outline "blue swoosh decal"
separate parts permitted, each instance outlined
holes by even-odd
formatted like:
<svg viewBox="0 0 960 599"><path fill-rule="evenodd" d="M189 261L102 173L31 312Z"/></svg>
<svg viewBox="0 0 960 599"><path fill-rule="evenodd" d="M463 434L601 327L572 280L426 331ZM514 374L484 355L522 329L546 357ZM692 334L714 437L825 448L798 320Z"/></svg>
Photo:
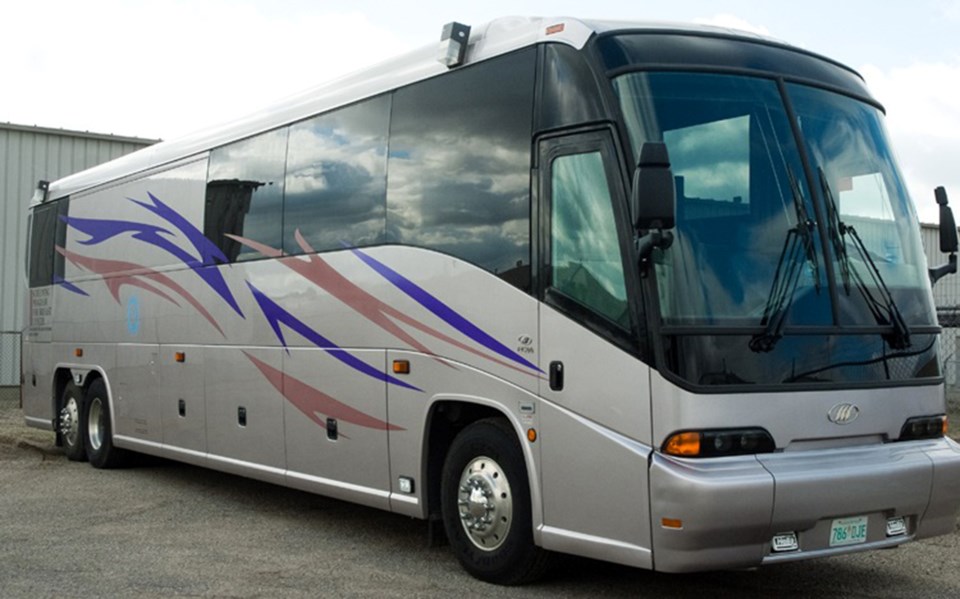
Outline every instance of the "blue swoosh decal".
<svg viewBox="0 0 960 599"><path fill-rule="evenodd" d="M422 392L422 390L371 366L338 346L285 310L259 290L247 280L247 284L265 317L270 324L275 334L285 348L289 349L279 324L284 324L317 347L321 349L348 366L366 375L381 381L409 389Z"/></svg>
<svg viewBox="0 0 960 599"><path fill-rule="evenodd" d="M418 303L464 335L479 344L507 359L538 372L543 373L538 367L510 349L415 283L374 258L358 249L352 248L352 252L375 271Z"/></svg>

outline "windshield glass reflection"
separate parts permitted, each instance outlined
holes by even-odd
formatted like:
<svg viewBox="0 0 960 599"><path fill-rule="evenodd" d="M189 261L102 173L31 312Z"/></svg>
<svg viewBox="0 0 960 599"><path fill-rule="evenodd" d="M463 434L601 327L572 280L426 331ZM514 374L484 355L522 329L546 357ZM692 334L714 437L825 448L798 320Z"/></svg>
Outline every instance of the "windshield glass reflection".
<svg viewBox="0 0 960 599"><path fill-rule="evenodd" d="M815 253L820 233L813 225L814 208L786 113L775 82L743 77L685 73L631 73L613 81L624 110L634 149L646 141L664 141L668 148L677 191L677 223L673 247L655 254L661 313L665 323L688 325L721 324L729 326L762 326L770 319L769 299L774 292L778 269L793 265L795 273L783 318L793 324L830 324L831 316L822 273ZM802 235L803 250L791 265L784 265L782 256L793 235Z"/></svg>

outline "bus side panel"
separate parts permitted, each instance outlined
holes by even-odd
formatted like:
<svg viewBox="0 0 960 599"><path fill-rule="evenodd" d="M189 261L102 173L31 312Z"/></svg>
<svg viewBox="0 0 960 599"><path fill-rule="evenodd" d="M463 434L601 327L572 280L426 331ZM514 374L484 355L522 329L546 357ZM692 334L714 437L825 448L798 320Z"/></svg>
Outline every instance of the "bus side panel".
<svg viewBox="0 0 960 599"><path fill-rule="evenodd" d="M159 363L161 384L158 398L163 429L163 445L181 448L188 451L177 458L196 463L203 464L202 454L206 452L207 445L206 438L207 431L204 383L205 371L204 348L200 346L161 345Z"/></svg>
<svg viewBox="0 0 960 599"><path fill-rule="evenodd" d="M541 367L546 370L553 361L562 363L563 380L559 388L552 388L548 381L541 381L542 409L542 466L545 528L544 547L647 568L651 567L650 553L651 541L647 464L650 453L650 413L649 368L635 356L626 352L549 306L541 308L540 343Z"/></svg>
<svg viewBox="0 0 960 599"><path fill-rule="evenodd" d="M282 366L282 350L247 347L222 347L208 346L204 351L204 379L207 433L208 465L225 471L253 475L245 469L251 465L260 465L258 478L282 483L285 458L282 397L250 359L280 373Z"/></svg>
<svg viewBox="0 0 960 599"><path fill-rule="evenodd" d="M387 418L384 382L356 372L325 351L313 350L293 350L283 356L283 372L284 416L288 478L300 480L299 487L366 503L372 500L377 507L387 508L386 496L389 485L389 471L387 441ZM380 372L384 371L384 350L349 350L350 354ZM337 488L329 489L331 481L344 483L346 494L337 493ZM355 492L369 495L368 499L352 497Z"/></svg>
<svg viewBox="0 0 960 599"><path fill-rule="evenodd" d="M54 425L54 408L55 402L53 385L51 347L49 343L38 343L28 339L25 332L22 348L22 366L24 381L21 391L23 410L27 424L38 428L51 429Z"/></svg>
<svg viewBox="0 0 960 599"><path fill-rule="evenodd" d="M108 372L108 380L112 393L115 434L158 446L163 441L160 408L158 400L159 374L159 347L154 344L121 343L116 346L116 367L112 372ZM103 358L91 355L88 364L99 364Z"/></svg>
<svg viewBox="0 0 960 599"><path fill-rule="evenodd" d="M544 548L645 568L652 568L648 473L647 466L651 451L649 447L623 436L560 407L543 401L541 405L542 457L542 483L544 523L542 541Z"/></svg>

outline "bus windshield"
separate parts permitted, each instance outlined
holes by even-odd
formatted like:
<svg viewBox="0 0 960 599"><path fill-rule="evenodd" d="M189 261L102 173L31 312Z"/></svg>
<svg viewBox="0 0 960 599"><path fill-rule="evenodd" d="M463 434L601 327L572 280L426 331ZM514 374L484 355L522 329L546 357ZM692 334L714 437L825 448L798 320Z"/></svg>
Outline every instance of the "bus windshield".
<svg viewBox="0 0 960 599"><path fill-rule="evenodd" d="M936 323L915 214L888 148L877 108L849 97L801 84L780 85L772 79L734 75L660 71L626 73L612 80L635 152L645 141L663 141L667 146L676 183L677 213L674 244L654 255L660 322L675 356L675 371L699 384L811 382L913 378L929 371L934 342L932 335L911 335L911 328L929 331ZM890 360L909 356L910 366L891 375ZM788 106L792 106L797 121L792 124ZM800 143L809 167L805 169Z"/></svg>

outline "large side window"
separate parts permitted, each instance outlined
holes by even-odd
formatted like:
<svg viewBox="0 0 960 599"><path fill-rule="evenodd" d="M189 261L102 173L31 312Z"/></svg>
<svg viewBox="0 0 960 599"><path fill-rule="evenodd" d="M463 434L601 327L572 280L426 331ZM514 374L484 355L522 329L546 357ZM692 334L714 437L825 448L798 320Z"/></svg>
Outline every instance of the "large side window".
<svg viewBox="0 0 960 599"><path fill-rule="evenodd" d="M269 132L216 149L211 153L208 173L204 222L204 234L219 247L231 262L261 257L259 253L230 238L228 234L246 238L276 248L281 248L283 188L288 128Z"/></svg>
<svg viewBox="0 0 960 599"><path fill-rule="evenodd" d="M59 216L66 216L68 207L68 197L38 206L34 211L32 217L30 239L29 272L29 284L31 288L50 285L64 276L64 260L62 255L56 251L56 246L65 246L66 225Z"/></svg>
<svg viewBox="0 0 960 599"><path fill-rule="evenodd" d="M631 314L629 306L623 254L615 202L622 202L620 186L613 172L614 157L605 136L594 134L586 134L542 142L541 154L544 167L543 179L547 198L545 215L549 233L545 249L545 268L546 300L576 318L614 332L631 330Z"/></svg>
<svg viewBox="0 0 960 599"><path fill-rule="evenodd" d="M390 96L381 96L294 125L290 128L285 187L283 249L288 254L302 253L311 249L317 251L340 249L345 246L364 246L382 242L385 222L387 137L390 111ZM295 239L298 231L307 245L303 246Z"/></svg>
<svg viewBox="0 0 960 599"><path fill-rule="evenodd" d="M530 163L536 50L528 49L403 88L395 93L390 138L386 241L435 249L474 263L526 291L530 284Z"/></svg>

